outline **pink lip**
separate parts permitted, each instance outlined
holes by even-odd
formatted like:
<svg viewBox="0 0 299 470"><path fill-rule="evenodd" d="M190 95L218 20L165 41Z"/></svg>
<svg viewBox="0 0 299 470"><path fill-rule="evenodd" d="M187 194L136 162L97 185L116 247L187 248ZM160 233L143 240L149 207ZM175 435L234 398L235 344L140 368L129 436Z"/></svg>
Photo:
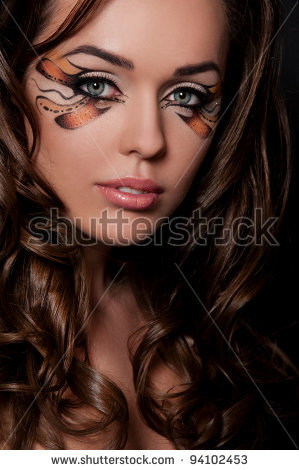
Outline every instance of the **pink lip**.
<svg viewBox="0 0 299 470"><path fill-rule="evenodd" d="M139 179L132 177L125 177L120 179L107 181L96 184L101 193L105 195L107 199L121 207L134 210L143 210L152 207L158 199L160 194L164 191L162 187L158 185L150 179ZM145 194L137 194L126 193L116 190L120 187L130 187L134 189L149 192Z"/></svg>
<svg viewBox="0 0 299 470"><path fill-rule="evenodd" d="M105 182L95 183L102 186L106 186L114 188L125 187L130 187L137 190L146 191L150 193L159 193L163 192L163 188L155 183L155 182L149 179L130 177L124 177L124 178L106 181Z"/></svg>

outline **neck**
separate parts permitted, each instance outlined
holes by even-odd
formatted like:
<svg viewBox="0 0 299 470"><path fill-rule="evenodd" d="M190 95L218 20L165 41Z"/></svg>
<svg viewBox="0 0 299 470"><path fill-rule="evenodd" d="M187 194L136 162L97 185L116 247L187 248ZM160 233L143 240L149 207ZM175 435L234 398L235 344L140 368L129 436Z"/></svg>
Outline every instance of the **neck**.
<svg viewBox="0 0 299 470"><path fill-rule="evenodd" d="M83 251L84 255L91 278L91 289L93 301L94 304L97 304L101 298L105 293L106 288L104 281L104 276L111 248L103 244L99 244L92 246L84 246Z"/></svg>

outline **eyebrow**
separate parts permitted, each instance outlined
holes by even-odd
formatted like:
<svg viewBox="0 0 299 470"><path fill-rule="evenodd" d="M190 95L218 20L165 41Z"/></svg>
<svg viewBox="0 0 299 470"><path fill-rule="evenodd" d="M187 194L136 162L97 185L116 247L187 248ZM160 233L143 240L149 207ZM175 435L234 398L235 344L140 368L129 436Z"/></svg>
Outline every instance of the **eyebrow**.
<svg viewBox="0 0 299 470"><path fill-rule="evenodd" d="M128 70L133 70L134 66L132 62L118 55L113 54L105 50L92 46L81 46L64 55L63 57L67 57L71 55L80 54L82 53L98 57L114 65L122 67Z"/></svg>
<svg viewBox="0 0 299 470"><path fill-rule="evenodd" d="M80 53L98 57L114 65L119 66L128 70L134 70L134 66L133 62L121 56L114 54L103 49L92 46L84 45L66 53L63 57L67 57L71 55L82 54ZM220 69L216 63L212 61L207 61L197 64L193 64L182 67L177 68L174 73L172 77L178 77L187 75L191 75L208 71L213 70L217 71L220 76L221 74Z"/></svg>
<svg viewBox="0 0 299 470"><path fill-rule="evenodd" d="M208 61L204 62L202 62L202 63L189 65L182 67L176 69L173 75L175 77L189 75L206 72L207 71L213 70L217 71L220 76L221 74L220 69L216 63L212 61Z"/></svg>

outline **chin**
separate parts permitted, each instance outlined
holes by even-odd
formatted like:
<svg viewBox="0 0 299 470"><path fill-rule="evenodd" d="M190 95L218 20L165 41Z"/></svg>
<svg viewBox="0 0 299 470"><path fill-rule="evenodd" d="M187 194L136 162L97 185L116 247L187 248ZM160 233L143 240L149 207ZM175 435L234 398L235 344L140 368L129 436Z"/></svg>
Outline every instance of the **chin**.
<svg viewBox="0 0 299 470"><path fill-rule="evenodd" d="M98 240L107 245L112 246L124 247L129 246L143 242L152 234L150 233L145 233L143 228L143 234L141 229L139 230L133 230L132 226L127 227L122 227L122 230L116 230L114 229L106 230L105 233L100 233Z"/></svg>
<svg viewBox="0 0 299 470"><path fill-rule="evenodd" d="M97 245L95 244L101 243L109 247L124 247L134 245L142 242L146 243L147 238L151 236L151 233L144 233L145 231L143 227L143 234L141 229L134 231L132 226L123 227L118 229L112 227L104 228L100 226L93 230L84 230L79 233L77 237L77 240L79 244L81 243L88 246Z"/></svg>

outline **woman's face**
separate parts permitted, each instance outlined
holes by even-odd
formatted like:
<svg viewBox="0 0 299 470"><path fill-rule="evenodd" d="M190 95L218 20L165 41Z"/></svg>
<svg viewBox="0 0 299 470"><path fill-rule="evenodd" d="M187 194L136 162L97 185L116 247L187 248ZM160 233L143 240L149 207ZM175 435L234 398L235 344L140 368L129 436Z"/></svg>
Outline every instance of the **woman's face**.
<svg viewBox="0 0 299 470"><path fill-rule="evenodd" d="M66 215L84 232L99 241L111 244L130 244L155 231L161 218L169 217L182 202L208 150L219 115L221 100L221 86L224 78L228 39L226 17L222 0L119 0L107 0L82 29L29 67L25 79L26 92L32 104L37 110L41 126L41 147L32 160L38 172L52 187L66 206ZM40 42L54 32L76 2L67 0L59 0L57 4L55 17L36 42ZM123 180L126 177L151 180L161 188L139 185L133 180ZM117 190L130 187L147 193L133 194ZM107 189L107 183L116 180L115 188Z"/></svg>

